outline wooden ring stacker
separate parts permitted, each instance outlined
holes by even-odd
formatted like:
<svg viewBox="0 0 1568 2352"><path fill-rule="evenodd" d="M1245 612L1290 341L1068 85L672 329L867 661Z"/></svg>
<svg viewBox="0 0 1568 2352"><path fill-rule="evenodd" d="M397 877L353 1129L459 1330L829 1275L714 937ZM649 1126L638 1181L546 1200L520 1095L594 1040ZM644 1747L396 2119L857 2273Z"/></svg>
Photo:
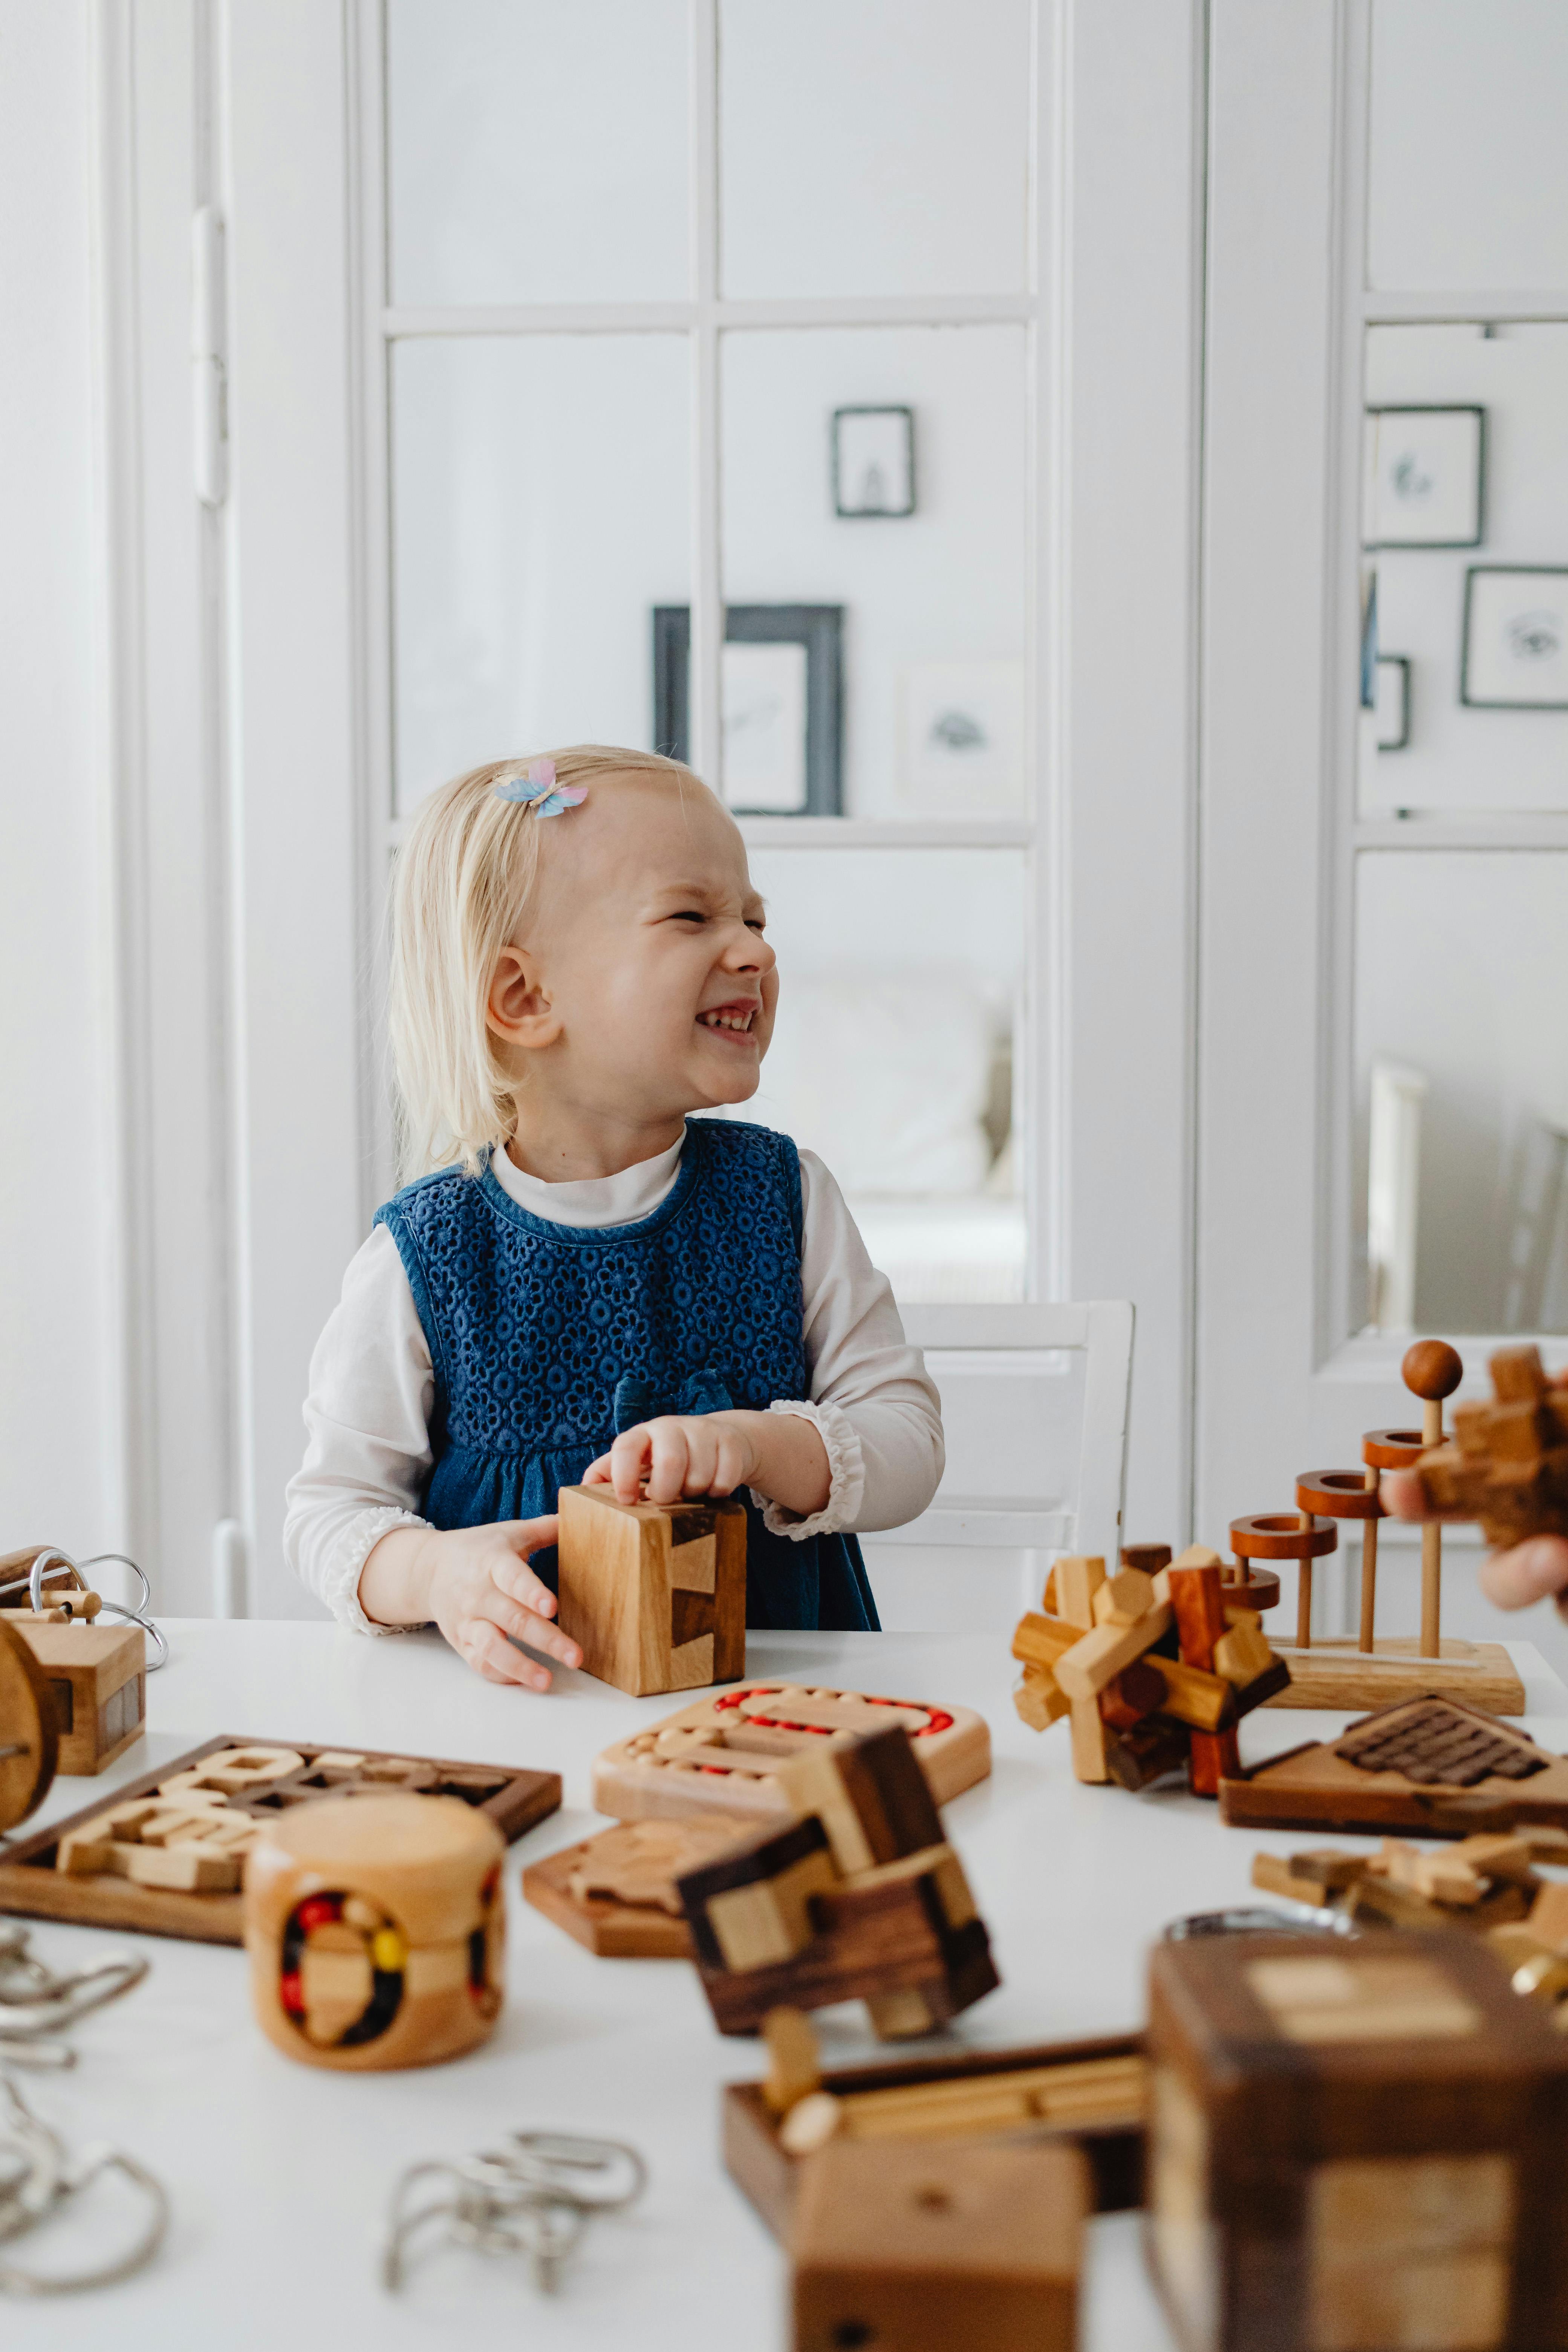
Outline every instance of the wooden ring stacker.
<svg viewBox="0 0 1568 2352"><path fill-rule="evenodd" d="M1339 1520L1362 1521L1362 1561L1359 1645L1363 1654L1373 1654L1378 1519L1384 1515L1379 1496L1377 1471L1328 1470L1303 1473L1297 1480L1296 1505L1304 1515L1321 1515Z"/></svg>
<svg viewBox="0 0 1568 2352"><path fill-rule="evenodd" d="M1417 1340L1405 1354L1401 1369L1406 1387L1423 1401L1422 1450L1444 1444L1443 1402L1458 1385L1463 1376L1463 1361L1456 1349L1441 1340ZM1440 1623L1440 1594L1442 1533L1440 1522L1428 1519L1422 1528L1422 1603L1419 1655L1436 1659L1441 1655Z"/></svg>
<svg viewBox="0 0 1568 2352"><path fill-rule="evenodd" d="M35 1811L49 1789L58 1767L58 1739L56 1711L47 1683L26 1642L0 1621L0 1832L12 1829Z"/></svg>
<svg viewBox="0 0 1568 2352"><path fill-rule="evenodd" d="M1300 1566L1297 1645L1304 1649L1310 1646L1313 1560L1337 1549L1338 1529L1332 1519L1305 1514L1305 1522L1294 1513L1251 1514L1231 1521L1229 1530L1230 1547L1240 1559L1295 1559Z"/></svg>

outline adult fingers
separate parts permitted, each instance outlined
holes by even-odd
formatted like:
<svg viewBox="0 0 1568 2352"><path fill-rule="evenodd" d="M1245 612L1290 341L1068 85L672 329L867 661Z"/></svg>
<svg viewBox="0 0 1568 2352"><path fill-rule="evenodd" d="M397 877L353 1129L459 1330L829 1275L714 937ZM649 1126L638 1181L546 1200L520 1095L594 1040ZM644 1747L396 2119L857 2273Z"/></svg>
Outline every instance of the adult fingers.
<svg viewBox="0 0 1568 2352"><path fill-rule="evenodd" d="M471 1620L461 1636L460 1647L468 1663L486 1679L498 1684L515 1685L543 1691L551 1687L552 1677L548 1670L516 1649L495 1625L483 1620Z"/></svg>
<svg viewBox="0 0 1568 2352"><path fill-rule="evenodd" d="M1557 1536L1538 1536L1490 1557L1481 1568L1481 1588L1495 1604L1506 1610L1530 1606L1546 1596L1563 1593L1568 1586L1568 1540Z"/></svg>

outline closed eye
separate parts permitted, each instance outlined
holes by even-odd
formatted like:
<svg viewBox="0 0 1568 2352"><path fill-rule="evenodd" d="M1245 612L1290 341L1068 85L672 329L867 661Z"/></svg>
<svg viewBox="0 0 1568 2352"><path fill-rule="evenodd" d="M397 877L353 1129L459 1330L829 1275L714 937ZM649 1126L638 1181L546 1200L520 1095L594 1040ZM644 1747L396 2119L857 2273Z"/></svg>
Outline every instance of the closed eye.
<svg viewBox="0 0 1568 2352"><path fill-rule="evenodd" d="M709 919L705 912L695 909L678 910L665 919L669 920L704 924Z"/></svg>

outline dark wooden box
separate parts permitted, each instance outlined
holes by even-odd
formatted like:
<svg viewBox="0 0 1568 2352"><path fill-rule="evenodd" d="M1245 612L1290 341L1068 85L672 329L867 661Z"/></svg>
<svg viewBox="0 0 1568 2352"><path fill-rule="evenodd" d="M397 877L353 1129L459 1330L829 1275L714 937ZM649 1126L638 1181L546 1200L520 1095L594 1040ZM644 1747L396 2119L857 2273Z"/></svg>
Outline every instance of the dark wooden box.
<svg viewBox="0 0 1568 2352"><path fill-rule="evenodd" d="M1568 2046L1539 2006L1512 1993L1506 1975L1475 1938L1443 1933L1380 1935L1327 1948L1321 1937L1218 1937L1158 1945L1152 1955L1147 2249L1153 2273L1184 2352L1541 2352L1568 2339Z"/></svg>

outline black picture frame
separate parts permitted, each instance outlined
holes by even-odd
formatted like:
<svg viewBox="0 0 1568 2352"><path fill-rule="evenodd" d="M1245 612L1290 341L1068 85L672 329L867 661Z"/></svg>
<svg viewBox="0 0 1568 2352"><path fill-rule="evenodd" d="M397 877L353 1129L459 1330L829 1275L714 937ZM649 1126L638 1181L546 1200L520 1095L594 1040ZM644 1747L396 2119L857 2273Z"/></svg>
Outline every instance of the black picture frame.
<svg viewBox="0 0 1568 2352"><path fill-rule="evenodd" d="M831 473L834 514L837 519L858 520L881 520L907 519L915 513L917 503L914 412L910 405L880 403L842 405L833 410L830 429ZM844 503L841 468L840 433L842 419L859 416L892 417L900 420L907 492L906 503L896 506L847 506Z"/></svg>
<svg viewBox="0 0 1568 2352"><path fill-rule="evenodd" d="M843 606L827 604L729 605L725 614L725 641L736 644L800 644L806 656L806 801L800 816L838 815L842 813ZM689 760L689 607L683 605L653 608L653 740L657 751L680 761ZM780 814L776 810L748 812L742 804L729 803L735 814Z"/></svg>
<svg viewBox="0 0 1568 2352"><path fill-rule="evenodd" d="M1494 695L1476 695L1472 690L1472 624L1476 581L1483 577L1548 577L1568 583L1568 565L1506 564L1469 565L1466 572L1461 632L1459 700L1462 707L1482 709L1500 709L1561 712L1568 709L1568 698L1558 699L1537 698L1519 700Z"/></svg>
<svg viewBox="0 0 1568 2352"><path fill-rule="evenodd" d="M1454 540L1372 538L1363 542L1369 551L1386 550L1419 551L1480 547L1485 540L1488 437L1488 412L1484 405L1472 403L1402 401L1369 404L1363 413L1369 417L1389 415L1468 415L1477 419L1475 502L1475 529L1473 536Z"/></svg>

